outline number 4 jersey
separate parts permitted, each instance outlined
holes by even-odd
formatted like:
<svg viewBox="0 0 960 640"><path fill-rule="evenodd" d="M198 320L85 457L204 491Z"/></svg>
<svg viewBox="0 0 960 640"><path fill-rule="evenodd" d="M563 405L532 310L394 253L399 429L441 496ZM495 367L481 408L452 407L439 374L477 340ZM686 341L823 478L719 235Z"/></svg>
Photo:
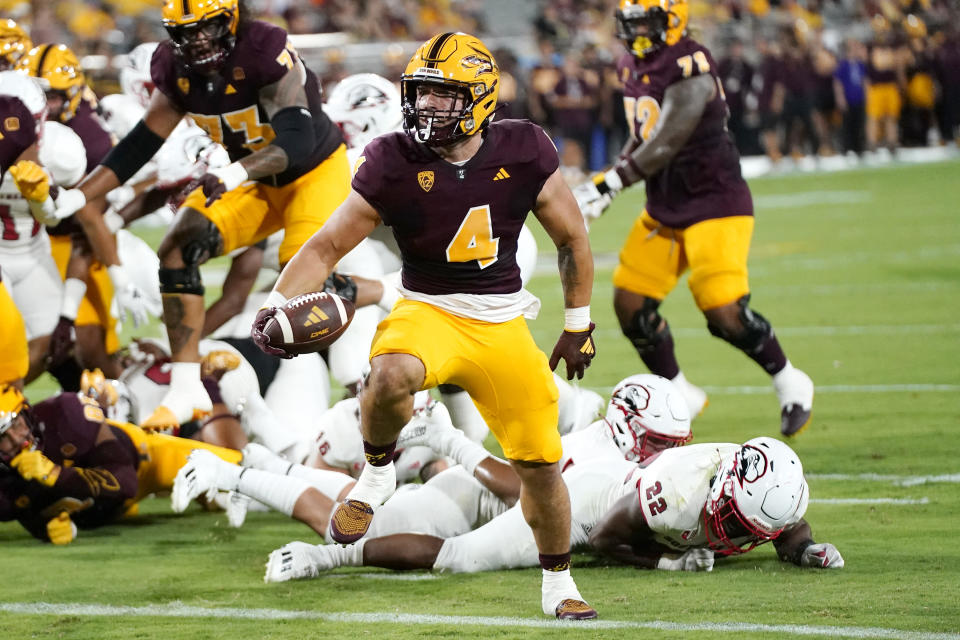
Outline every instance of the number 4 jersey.
<svg viewBox="0 0 960 640"><path fill-rule="evenodd" d="M749 189L741 174L738 152L726 128L728 110L714 60L707 49L690 38L683 38L674 45L664 48L644 59L639 59L631 53L625 54L618 63L618 74L624 85L624 106L634 144L641 145L655 132L659 120L665 92L669 86L697 76L708 75L714 79L716 86L715 94L707 103L697 126L678 152L665 167L646 180L647 210L654 219L668 227L683 228L707 219L739 215L753 215L753 206Z"/></svg>
<svg viewBox="0 0 960 640"><path fill-rule="evenodd" d="M512 294L521 290L520 270L516 262L517 240L527 214L531 211L546 180L559 166L556 148L541 128L527 121L507 120L490 123L479 151L462 166L445 161L429 148L402 132L386 134L368 143L356 164L352 187L376 210L385 224L391 227L401 252L403 285L406 290L429 295L464 294Z"/></svg>

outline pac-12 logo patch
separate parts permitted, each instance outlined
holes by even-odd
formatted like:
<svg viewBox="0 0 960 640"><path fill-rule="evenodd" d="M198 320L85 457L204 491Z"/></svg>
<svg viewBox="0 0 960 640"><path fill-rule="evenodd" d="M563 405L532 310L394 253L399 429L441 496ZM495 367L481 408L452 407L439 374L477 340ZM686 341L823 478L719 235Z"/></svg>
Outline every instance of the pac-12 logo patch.
<svg viewBox="0 0 960 640"><path fill-rule="evenodd" d="M429 192L434 184L434 171L422 171L418 173L418 182L421 187L425 192Z"/></svg>

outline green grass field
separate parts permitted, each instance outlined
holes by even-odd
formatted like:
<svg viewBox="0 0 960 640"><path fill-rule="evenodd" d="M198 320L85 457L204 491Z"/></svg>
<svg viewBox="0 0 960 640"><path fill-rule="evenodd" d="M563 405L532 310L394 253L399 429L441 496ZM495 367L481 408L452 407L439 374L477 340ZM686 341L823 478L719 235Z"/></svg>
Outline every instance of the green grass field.
<svg viewBox="0 0 960 640"><path fill-rule="evenodd" d="M571 637L743 638L822 637L960 639L960 549L958 545L960 418L960 162L766 178L752 181L758 215L750 264L754 306L772 321L791 360L818 384L812 425L792 443L804 463L813 496L807 515L817 539L834 543L847 561L843 571L819 572L780 564L769 545L739 558L720 560L710 574L647 572L612 566L589 554L575 556L575 575L582 592L601 613L601 621L566 627ZM343 569L309 582L264 585L262 568L270 551L289 541L315 539L310 530L277 514L252 513L243 529L230 529L223 514L202 512L197 506L176 517L165 498L144 501L141 516L82 535L65 549L39 544L14 523L0 525L5 579L0 582L0 638L134 638L545 637L558 632L539 612L539 569L472 575L395 574L369 569ZM696 441L741 441L757 435L778 435L778 406L767 376L745 356L710 336L683 282L662 307L676 338L679 360L688 378L708 390L711 405L693 424ZM642 364L618 330L612 313L610 276L620 244L642 202L642 189L623 195L591 231L598 266L592 312L597 324L598 356L582 384L605 391L627 374L643 371ZM544 301L541 318L532 324L538 342L549 351L562 325L559 278L544 271L529 286ZM50 390L48 380L29 389L34 400ZM540 232L540 249L550 248Z"/></svg>

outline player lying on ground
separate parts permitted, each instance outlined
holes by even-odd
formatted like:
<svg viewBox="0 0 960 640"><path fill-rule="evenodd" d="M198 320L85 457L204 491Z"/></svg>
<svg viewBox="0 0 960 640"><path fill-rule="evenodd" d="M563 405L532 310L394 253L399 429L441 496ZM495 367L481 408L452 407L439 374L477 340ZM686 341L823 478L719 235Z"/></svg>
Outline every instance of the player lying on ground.
<svg viewBox="0 0 960 640"><path fill-rule="evenodd" d="M832 543L814 543L808 523L802 518L808 502L808 490L797 455L783 443L769 438L755 438L742 445L709 443L665 450L647 463L598 459L575 465L562 475L570 491L573 519L571 546L598 550L621 562L642 568L695 571L712 571L715 556L742 554L772 539L780 559L807 568L843 568L844 561ZM532 533L515 506L474 531L446 539L433 535L404 533L364 539L349 546L289 544L270 555L265 578L268 582L318 576L319 572L342 566L374 566L397 570L430 569L460 573L537 566L537 555Z"/></svg>

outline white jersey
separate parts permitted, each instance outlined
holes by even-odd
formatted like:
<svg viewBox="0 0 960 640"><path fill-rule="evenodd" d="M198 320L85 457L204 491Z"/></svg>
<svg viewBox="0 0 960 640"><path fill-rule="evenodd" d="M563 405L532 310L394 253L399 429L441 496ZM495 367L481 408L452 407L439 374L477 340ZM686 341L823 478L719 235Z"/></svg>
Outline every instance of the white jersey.
<svg viewBox="0 0 960 640"><path fill-rule="evenodd" d="M707 548L707 539L702 516L703 508L709 497L711 479L715 476L723 458L728 458L741 448L736 444L703 443L669 449L659 454L640 473L640 479L636 482L637 494L643 514L658 543L680 552L693 548Z"/></svg>
<svg viewBox="0 0 960 640"><path fill-rule="evenodd" d="M462 535L446 539L433 566L434 569L458 572L477 572L519 567L533 567L539 564L537 546L532 532L518 504L481 527ZM573 466L563 476L571 499L571 548L586 544L591 531L615 502L625 495L632 494L641 471L637 465L621 458L620 460L596 460Z"/></svg>
<svg viewBox="0 0 960 640"><path fill-rule="evenodd" d="M562 472L565 472L576 464L581 464L598 460L608 460L615 461L625 459L614 441L609 428L603 420L598 420L583 429L561 436L562 456L558 464Z"/></svg>

